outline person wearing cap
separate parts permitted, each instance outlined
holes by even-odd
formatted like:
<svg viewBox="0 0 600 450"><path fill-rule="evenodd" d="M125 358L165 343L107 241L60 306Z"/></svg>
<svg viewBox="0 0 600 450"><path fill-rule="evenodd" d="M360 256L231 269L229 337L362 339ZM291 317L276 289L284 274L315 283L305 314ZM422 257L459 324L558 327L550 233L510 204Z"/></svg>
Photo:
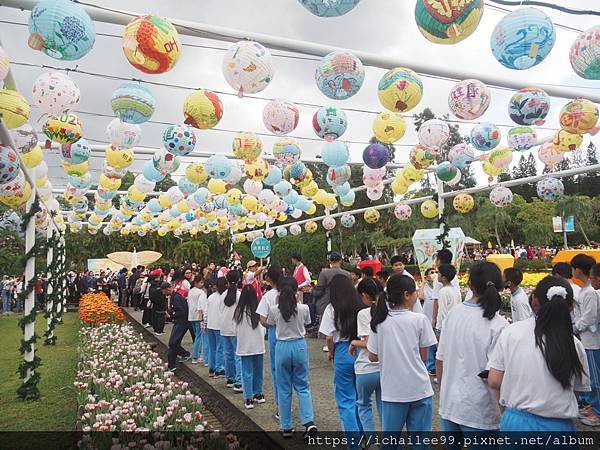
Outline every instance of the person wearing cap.
<svg viewBox="0 0 600 450"><path fill-rule="evenodd" d="M168 369L173 372L176 367L177 357L180 356L180 362L185 362L191 357L190 353L181 346L182 339L188 330L189 325L188 318L189 313L187 300L179 293L174 290L172 285L168 282L163 282L160 286L162 292L165 297L171 297L171 311L172 319L174 324L171 333L168 344L168 352L167 356L168 362Z"/></svg>
<svg viewBox="0 0 600 450"><path fill-rule="evenodd" d="M255 260L251 260L247 262L247 272L245 282L244 284L249 284L253 286L257 294L258 300L260 302L263 296L261 286L259 279L260 275L264 269L258 266L258 264Z"/></svg>
<svg viewBox="0 0 600 450"><path fill-rule="evenodd" d="M342 256L340 253L334 251L329 254L329 262L330 268L326 270L322 270L319 276L317 285L312 289L312 293L317 303L317 315L322 316L325 309L330 302L330 284L332 279L337 275L342 275L348 277L351 281L352 279L351 273L341 268Z"/></svg>
<svg viewBox="0 0 600 450"><path fill-rule="evenodd" d="M161 286L162 282L161 278L163 274L162 270L160 268L152 271L148 283L148 297L152 307L152 316L153 320L152 325L154 330L154 334L161 337L164 333L165 319L167 308L167 299L162 290Z"/></svg>
<svg viewBox="0 0 600 450"><path fill-rule="evenodd" d="M311 294L312 287L311 284L311 277L310 273L302 261L301 255L298 253L294 253L291 257L292 264L294 265L293 277L298 282L298 291L303 303L308 305L310 310L312 323L314 324L316 320L316 306L313 298Z"/></svg>

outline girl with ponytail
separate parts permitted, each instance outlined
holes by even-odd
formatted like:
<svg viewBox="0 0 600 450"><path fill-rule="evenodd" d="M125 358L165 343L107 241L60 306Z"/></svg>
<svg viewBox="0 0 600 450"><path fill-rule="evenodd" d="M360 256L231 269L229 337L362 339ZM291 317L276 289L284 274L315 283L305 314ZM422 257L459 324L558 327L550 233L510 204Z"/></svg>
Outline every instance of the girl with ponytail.
<svg viewBox="0 0 600 450"><path fill-rule="evenodd" d="M440 388L440 424L443 432L452 433L476 432L483 436L494 434L500 427L500 412L495 393L487 384L488 359L503 329L508 326L508 322L498 314L501 305L500 292L504 287L500 269L493 263L483 261L473 264L469 274L469 286L473 294L471 299L455 306L448 313L441 333L436 356L436 372Z"/></svg>
<svg viewBox="0 0 600 450"><path fill-rule="evenodd" d="M227 284L227 290L221 294L221 320L220 333L222 340L226 380L226 386L239 393L243 392L241 376L241 359L236 353L237 342L234 315L240 296L237 285L239 280L239 274L235 271L229 271L226 276Z"/></svg>
<svg viewBox="0 0 600 450"><path fill-rule="evenodd" d="M500 391L500 404L506 408L502 416L500 431L537 432L541 431L560 432L576 432L574 421L578 414L578 406L575 391L589 391L588 367L583 344L573 336L570 313L573 307L573 292L569 283L560 277L548 276L538 284L530 300L535 316L511 325L501 335L491 357L489 383L491 387Z"/></svg>

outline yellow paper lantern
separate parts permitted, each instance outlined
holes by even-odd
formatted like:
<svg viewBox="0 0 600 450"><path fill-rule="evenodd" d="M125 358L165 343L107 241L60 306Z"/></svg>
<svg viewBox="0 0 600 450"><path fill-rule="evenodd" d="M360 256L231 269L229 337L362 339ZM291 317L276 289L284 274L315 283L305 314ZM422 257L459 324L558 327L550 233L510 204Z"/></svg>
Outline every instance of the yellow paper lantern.
<svg viewBox="0 0 600 450"><path fill-rule="evenodd" d="M313 198L318 192L319 190L317 183L313 180L305 186L301 188L301 193L307 197Z"/></svg>
<svg viewBox="0 0 600 450"><path fill-rule="evenodd" d="M26 182L21 190L15 195L0 195L0 202L10 208L15 209L26 203L29 199L32 193L32 189L30 183Z"/></svg>
<svg viewBox="0 0 600 450"><path fill-rule="evenodd" d="M241 203L242 195L243 195L241 191L237 188L233 188L228 191L226 195L227 202L231 205L236 205Z"/></svg>
<svg viewBox="0 0 600 450"><path fill-rule="evenodd" d="M561 110L559 118L561 128L573 134L581 134L590 133L597 125L599 118L599 111L595 104L589 100L581 98L578 98L566 104Z"/></svg>
<svg viewBox="0 0 600 450"><path fill-rule="evenodd" d="M377 223L380 219L380 215L379 211L373 208L368 208L370 209L366 210L363 216L366 223L371 224Z"/></svg>
<svg viewBox="0 0 600 450"><path fill-rule="evenodd" d="M563 129L556 131L553 141L554 146L558 151L563 152L568 152L577 150L581 145L583 141L583 136L580 134L574 134L567 131Z"/></svg>
<svg viewBox="0 0 600 450"><path fill-rule="evenodd" d="M251 195L246 195L242 201L242 206L249 211L255 212L258 208L258 200L255 196ZM248 221L250 220L249 218Z"/></svg>
<svg viewBox="0 0 600 450"><path fill-rule="evenodd" d="M219 97L213 92L205 90L195 90L186 97L183 110L185 119L184 123L199 129L210 129L217 125L221 119L223 114L223 105Z"/></svg>
<svg viewBox="0 0 600 450"><path fill-rule="evenodd" d="M437 217L439 213L437 202L433 200L427 200L422 203L420 208L422 214L425 218L430 219Z"/></svg>
<svg viewBox="0 0 600 450"><path fill-rule="evenodd" d="M213 194L218 195L222 194L226 192L226 187L227 185L225 181L220 179L219 179L214 178L210 179L207 185L208 190Z"/></svg>
<svg viewBox="0 0 600 450"><path fill-rule="evenodd" d="M288 219L288 215L283 212L279 212L277 217L277 221L282 222L286 222Z"/></svg>
<svg viewBox="0 0 600 450"><path fill-rule="evenodd" d="M72 176L76 176L80 177L86 174L89 170L89 160L79 164L71 164L63 160L61 161L61 165L63 169L68 175Z"/></svg>
<svg viewBox="0 0 600 450"><path fill-rule="evenodd" d="M268 174L269 170L269 165L264 159L259 158L254 161L246 162L244 168L246 176L255 181L261 181L265 179Z"/></svg>
<svg viewBox="0 0 600 450"><path fill-rule="evenodd" d="M325 199L323 203L323 204L326 208L331 209L336 205L337 201L335 195L331 194L328 194Z"/></svg>
<svg viewBox="0 0 600 450"><path fill-rule="evenodd" d="M119 189L121 185L121 179L119 178L110 178L103 174L101 174L99 178L99 183L101 187L109 191L115 191Z"/></svg>
<svg viewBox="0 0 600 450"><path fill-rule="evenodd" d="M176 205L177 211L183 214L184 214L190 211L190 208L186 200L184 200L186 199L182 200Z"/></svg>
<svg viewBox="0 0 600 450"><path fill-rule="evenodd" d="M169 208L172 206L172 203L170 199L164 194L160 194L158 199L159 201L160 206L164 209Z"/></svg>
<svg viewBox="0 0 600 450"><path fill-rule="evenodd" d="M504 170L505 169L494 166L489 160L487 160L483 162L482 166L484 173L488 175L491 178L498 176L504 171Z"/></svg>
<svg viewBox="0 0 600 450"><path fill-rule="evenodd" d="M312 234L316 232L318 228L318 227L317 223L313 221L310 221L305 224L305 229L307 233Z"/></svg>
<svg viewBox="0 0 600 450"><path fill-rule="evenodd" d="M8 129L18 128L25 124L28 121L30 113L30 106L24 97L18 91L7 89L0 89L0 116Z"/></svg>
<svg viewBox="0 0 600 450"><path fill-rule="evenodd" d="M157 232L157 233L160 237L164 237L168 233L168 229L165 229L161 227Z"/></svg>
<svg viewBox="0 0 600 450"><path fill-rule="evenodd" d="M31 169L38 166L42 161L44 157L41 147L37 144L32 150L26 153L19 154L23 163L27 168Z"/></svg>
<svg viewBox="0 0 600 450"><path fill-rule="evenodd" d="M170 221L169 221L167 225L170 231L173 231L177 229L181 226L181 222L178 221L180 220L174 219Z"/></svg>
<svg viewBox="0 0 600 450"><path fill-rule="evenodd" d="M198 185L204 183L208 179L208 175L205 169L204 164L200 163L190 163L186 169L185 174L186 178L192 183Z"/></svg>
<svg viewBox="0 0 600 450"><path fill-rule="evenodd" d="M464 194L459 194L453 198L453 205L455 210L463 214L469 213L473 209L475 204L474 199L471 195L462 193Z"/></svg>
<svg viewBox="0 0 600 450"><path fill-rule="evenodd" d="M411 110L421 101L423 94L423 84L419 76L415 72L410 69L404 68L394 68L386 73L379 82L378 89L378 95L381 103L387 110L398 112L405 112Z"/></svg>
<svg viewBox="0 0 600 450"><path fill-rule="evenodd" d="M403 117L399 114L387 111L385 111L377 115L373 123L373 132L378 141L387 144L391 144L398 141L404 136L406 129L406 123Z"/></svg>
<svg viewBox="0 0 600 450"><path fill-rule="evenodd" d="M397 178L391 183L391 188L394 194L400 196L400 195L404 195L408 190L410 185L411 184L404 179L405 178Z"/></svg>
<svg viewBox="0 0 600 450"><path fill-rule="evenodd" d="M138 190L135 186L131 186L128 190L128 196L131 201L135 203L143 202L146 197L146 193L144 193Z"/></svg>
<svg viewBox="0 0 600 450"><path fill-rule="evenodd" d="M72 144L78 141L82 136L82 132L81 123L79 117L69 112L58 117L49 117L43 126L42 130L44 133L51 141L63 144Z"/></svg>
<svg viewBox="0 0 600 450"><path fill-rule="evenodd" d="M315 204L314 203L306 210L306 214L309 215L314 215L316 213L317 209Z"/></svg>
<svg viewBox="0 0 600 450"><path fill-rule="evenodd" d="M124 169L129 167L133 162L134 158L134 154L133 149L122 149L109 145L106 149L106 160L109 166L119 169Z"/></svg>

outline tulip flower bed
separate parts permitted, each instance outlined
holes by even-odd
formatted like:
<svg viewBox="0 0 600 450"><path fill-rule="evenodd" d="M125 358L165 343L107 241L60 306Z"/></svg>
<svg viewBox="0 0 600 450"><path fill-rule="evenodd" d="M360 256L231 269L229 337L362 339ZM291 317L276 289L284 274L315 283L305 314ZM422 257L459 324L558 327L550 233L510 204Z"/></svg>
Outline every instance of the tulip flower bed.
<svg viewBox="0 0 600 450"><path fill-rule="evenodd" d="M101 324L120 322L125 322L124 312L103 293L99 293L89 293L82 296L80 301L79 308L80 317L83 322L93 326L97 326Z"/></svg>

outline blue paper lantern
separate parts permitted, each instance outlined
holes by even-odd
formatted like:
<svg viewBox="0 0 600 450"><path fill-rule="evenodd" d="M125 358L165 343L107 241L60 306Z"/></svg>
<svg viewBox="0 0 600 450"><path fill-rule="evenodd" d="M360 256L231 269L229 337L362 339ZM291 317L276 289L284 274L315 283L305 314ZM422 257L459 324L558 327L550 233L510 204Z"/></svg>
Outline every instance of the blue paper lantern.
<svg viewBox="0 0 600 450"><path fill-rule="evenodd" d="M351 228L354 226L355 222L355 218L353 215L349 214L345 214L340 218L340 222L343 227L347 228Z"/></svg>
<svg viewBox="0 0 600 450"><path fill-rule="evenodd" d="M63 160L64 160L72 164L78 164L86 162L89 158L91 153L91 148L88 143L84 138L80 138L79 140L74 143L70 144L61 144L61 153Z"/></svg>
<svg viewBox="0 0 600 450"><path fill-rule="evenodd" d="M34 7L29 18L29 29L30 35L28 41L29 46L35 50L41 51L52 58L71 61L80 59L92 49L95 41L95 27L90 17L80 5L75 2L67 0L42 0Z"/></svg>
<svg viewBox="0 0 600 450"><path fill-rule="evenodd" d="M283 175L281 169L276 166L272 165L269 169L269 172L267 176L263 181L264 184L268 186L273 186L280 182L283 178Z"/></svg>
<svg viewBox="0 0 600 450"><path fill-rule="evenodd" d="M350 193L351 187L348 181L342 184L335 186L333 189L336 195L340 196L338 197L343 197L348 194L349 191Z"/></svg>
<svg viewBox="0 0 600 450"><path fill-rule="evenodd" d="M360 0L299 0L300 3L309 11L313 14L319 17L337 17L345 15L357 6Z"/></svg>
<svg viewBox="0 0 600 450"><path fill-rule="evenodd" d="M276 231L277 236L281 238L287 236L288 232L286 228L282 227L281 228L277 228Z"/></svg>
<svg viewBox="0 0 600 450"><path fill-rule="evenodd" d="M364 149L363 154L363 161L369 168L374 169L378 169L384 167L389 161L389 157L390 157L388 149L383 145L378 143L374 143L369 145Z"/></svg>
<svg viewBox="0 0 600 450"><path fill-rule="evenodd" d="M231 163L224 155L220 154L216 154L207 159L205 165L205 169L209 176L213 178L221 179L225 179L229 175L231 171Z"/></svg>
<svg viewBox="0 0 600 450"><path fill-rule="evenodd" d="M342 142L334 141L325 144L323 148L321 156L323 161L326 165L330 167L335 166L340 166L345 164L348 162L350 153L347 144Z"/></svg>
<svg viewBox="0 0 600 450"><path fill-rule="evenodd" d="M341 197L340 198L340 203L344 206L350 206L354 203L355 199L355 192L351 189L345 196Z"/></svg>
<svg viewBox="0 0 600 450"><path fill-rule="evenodd" d="M474 153L473 149L470 144L463 143L459 143L451 148L448 154L448 159L451 164L455 167L459 169L463 169L474 160Z"/></svg>
<svg viewBox="0 0 600 450"><path fill-rule="evenodd" d="M193 198L199 205L203 205L206 201L210 193L207 188L203 187L201 187L193 194Z"/></svg>
<svg viewBox="0 0 600 450"><path fill-rule="evenodd" d="M538 182L536 186L537 194L539 198L545 201L554 201L561 197L564 193L564 185L560 179L550 177L546 177Z"/></svg>
<svg viewBox="0 0 600 450"><path fill-rule="evenodd" d="M186 196L192 194L197 190L199 186L198 185L191 182L187 179L187 178L183 177L179 179L178 186L179 188Z"/></svg>
<svg viewBox="0 0 600 450"><path fill-rule="evenodd" d="M162 207L159 202L158 198L153 198L148 201L147 205L147 209L151 212L153 213L157 213L161 212L163 208Z"/></svg>
<svg viewBox="0 0 600 450"><path fill-rule="evenodd" d="M495 148L499 145L501 138L501 133L499 128L495 125L489 122L485 122L477 125L473 128L470 134L471 140L471 144L478 150L486 152Z"/></svg>
<svg viewBox="0 0 600 450"><path fill-rule="evenodd" d="M91 185L92 181L91 172L87 172L81 176L68 176L68 183L72 186L78 189L88 189Z"/></svg>
<svg viewBox="0 0 600 450"><path fill-rule="evenodd" d="M274 186L273 190L278 196L282 197L282 198L286 196L293 190L292 184L285 180L282 180Z"/></svg>
<svg viewBox="0 0 600 450"><path fill-rule="evenodd" d="M290 166L290 177L296 180L297 181L303 181L306 176L308 172L308 170L306 166L303 162L300 161L295 163Z"/></svg>
<svg viewBox="0 0 600 450"><path fill-rule="evenodd" d="M139 124L148 121L154 112L156 105L154 97L150 90L139 83L128 82L123 84L112 93L111 104L114 113L121 121L133 124Z"/></svg>
<svg viewBox="0 0 600 450"><path fill-rule="evenodd" d="M364 81L365 73L362 62L355 56L349 52L339 51L335 51L323 57L320 62L316 70L315 77L316 83L321 92L329 98L337 100L344 100L349 98L356 94L360 89Z"/></svg>
<svg viewBox="0 0 600 450"><path fill-rule="evenodd" d="M19 175L20 171L20 163L19 158L16 152L11 148L6 146L0 145L0 184L8 183L15 179Z"/></svg>
<svg viewBox="0 0 600 450"><path fill-rule="evenodd" d="M316 134L322 139L331 140L337 139L343 135L347 128L348 122L346 114L342 109L332 106L320 107L313 117L313 128Z"/></svg>
<svg viewBox="0 0 600 450"><path fill-rule="evenodd" d="M186 156L194 150L196 143L196 135L190 126L186 125L177 125L179 124L167 127L162 136L164 148L169 152L176 156Z"/></svg>
<svg viewBox="0 0 600 450"><path fill-rule="evenodd" d="M522 70L530 68L538 64L544 60L553 48L556 37L554 26L550 17L540 10L532 7L518 9L506 15L496 26L491 37L491 49L496 59L505 67L516 70Z"/></svg>
<svg viewBox="0 0 600 450"><path fill-rule="evenodd" d="M142 169L142 173L146 179L152 182L160 182L166 177L156 169L152 160L148 160L144 165Z"/></svg>
<svg viewBox="0 0 600 450"><path fill-rule="evenodd" d="M351 170L350 166L346 164L338 167L329 167L326 178L327 182L330 186L335 186L342 185L350 180L351 174Z"/></svg>

